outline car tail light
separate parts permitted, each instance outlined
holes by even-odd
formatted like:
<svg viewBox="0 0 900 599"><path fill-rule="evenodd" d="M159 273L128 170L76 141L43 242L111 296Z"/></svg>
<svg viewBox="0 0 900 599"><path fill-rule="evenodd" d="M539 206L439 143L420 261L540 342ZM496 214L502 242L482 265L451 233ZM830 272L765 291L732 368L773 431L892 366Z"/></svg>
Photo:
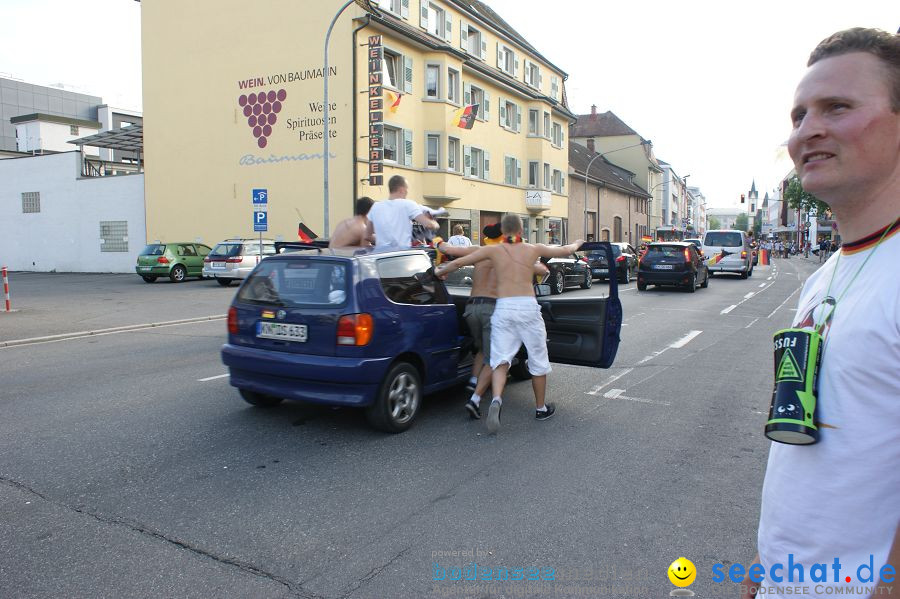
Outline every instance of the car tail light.
<svg viewBox="0 0 900 599"><path fill-rule="evenodd" d="M241 263L243 260L243 256L238 256L236 257L232 257L228 258L225 262L230 263Z"/></svg>
<svg viewBox="0 0 900 599"><path fill-rule="evenodd" d="M615 260L617 263L619 262L623 262L627 259L626 258L624 255L619 255Z"/></svg>
<svg viewBox="0 0 900 599"><path fill-rule="evenodd" d="M337 329L337 345L360 346L367 345L371 339L373 331L373 321L371 315L364 313L343 316L339 319Z"/></svg>
<svg viewBox="0 0 900 599"><path fill-rule="evenodd" d="M685 262L691 262L691 257L690 253L689 248L684 248L684 256Z"/></svg>
<svg viewBox="0 0 900 599"><path fill-rule="evenodd" d="M168 258L164 256L161 256L157 258L157 262L160 264L167 264L170 262Z"/></svg>
<svg viewBox="0 0 900 599"><path fill-rule="evenodd" d="M742 251L741 254L741 258L744 259L747 257L747 253L746 251Z"/></svg>
<svg viewBox="0 0 900 599"><path fill-rule="evenodd" d="M229 334L238 334L239 330L238 325L238 321L237 310L234 306L228 309L227 318L227 326Z"/></svg>
<svg viewBox="0 0 900 599"><path fill-rule="evenodd" d="M205 263L210 263L211 261L212 260L208 257L205 257L203 261Z"/></svg>

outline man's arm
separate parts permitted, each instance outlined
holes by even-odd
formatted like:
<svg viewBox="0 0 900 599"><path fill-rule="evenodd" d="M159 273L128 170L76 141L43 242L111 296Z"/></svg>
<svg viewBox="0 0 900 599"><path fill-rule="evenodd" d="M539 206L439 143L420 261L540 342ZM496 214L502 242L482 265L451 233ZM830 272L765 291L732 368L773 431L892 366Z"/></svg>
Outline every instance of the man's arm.
<svg viewBox="0 0 900 599"><path fill-rule="evenodd" d="M479 246L456 246L452 245L443 241L434 247L446 255L457 257L465 256L481 249Z"/></svg>
<svg viewBox="0 0 900 599"><path fill-rule="evenodd" d="M428 229L437 230L439 227L439 223L428 214L424 212L413 218L418 222Z"/></svg>
<svg viewBox="0 0 900 599"><path fill-rule="evenodd" d="M441 276L458 269L463 266L472 265L480 261L485 260L490 258L490 254L494 247L490 246L481 247L465 256L456 259L448 263L440 265L435 271L436 276Z"/></svg>
<svg viewBox="0 0 900 599"><path fill-rule="evenodd" d="M535 247L538 248L540 256L549 258L558 257L564 257L569 255L578 250L584 241L579 239L572 243L564 246L553 247L542 244L536 244Z"/></svg>

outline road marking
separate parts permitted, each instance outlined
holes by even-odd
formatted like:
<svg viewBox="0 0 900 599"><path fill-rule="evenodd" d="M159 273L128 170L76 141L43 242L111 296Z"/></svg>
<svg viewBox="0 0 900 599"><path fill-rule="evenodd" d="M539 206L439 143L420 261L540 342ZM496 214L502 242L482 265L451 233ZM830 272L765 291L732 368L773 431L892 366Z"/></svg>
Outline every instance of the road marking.
<svg viewBox="0 0 900 599"><path fill-rule="evenodd" d="M727 314L737 307L736 303L735 305L732 305L724 309L719 313L721 314Z"/></svg>
<svg viewBox="0 0 900 599"><path fill-rule="evenodd" d="M767 280L771 280L774 278L771 276L767 278Z"/></svg>
<svg viewBox="0 0 900 599"><path fill-rule="evenodd" d="M696 330L688 332L689 333L668 347L672 348L680 348L684 346L697 336L703 332L700 330Z"/></svg>
<svg viewBox="0 0 900 599"><path fill-rule="evenodd" d="M744 296L744 299L749 299L755 295L755 292L750 292Z"/></svg>
<svg viewBox="0 0 900 599"><path fill-rule="evenodd" d="M744 327L746 329L750 328L753 324L759 320L759 318L755 318L757 319L752 320L749 324Z"/></svg>
<svg viewBox="0 0 900 599"><path fill-rule="evenodd" d="M736 304L730 306L724 309L719 313L723 315L730 313L734 309L750 299L756 295L760 294L772 287L774 284L774 282L766 285L766 287L757 292L753 292L749 293L740 301Z"/></svg>
<svg viewBox="0 0 900 599"><path fill-rule="evenodd" d="M798 287L777 307L767 316L767 318L771 318L777 311L787 303L800 288Z"/></svg>
<svg viewBox="0 0 900 599"><path fill-rule="evenodd" d="M198 382L206 382L212 380L224 378L229 376L228 372L227 374L218 375L210 377L198 379L197 378Z"/></svg>
<svg viewBox="0 0 900 599"><path fill-rule="evenodd" d="M760 288L765 287L766 284L765 283L761 283L759 286Z"/></svg>
<svg viewBox="0 0 900 599"><path fill-rule="evenodd" d="M590 391L584 394L591 395L597 395L600 390L624 376L631 372L634 368L627 368L620 373L616 375L611 376L606 382L596 386Z"/></svg>
<svg viewBox="0 0 900 599"><path fill-rule="evenodd" d="M616 398L624 393L626 389L612 389L606 393L602 396L609 399Z"/></svg>
<svg viewBox="0 0 900 599"><path fill-rule="evenodd" d="M665 401L642 398L630 397L623 395L626 391L623 389L613 389L602 395L606 399L614 399L661 405L669 406L672 403Z"/></svg>

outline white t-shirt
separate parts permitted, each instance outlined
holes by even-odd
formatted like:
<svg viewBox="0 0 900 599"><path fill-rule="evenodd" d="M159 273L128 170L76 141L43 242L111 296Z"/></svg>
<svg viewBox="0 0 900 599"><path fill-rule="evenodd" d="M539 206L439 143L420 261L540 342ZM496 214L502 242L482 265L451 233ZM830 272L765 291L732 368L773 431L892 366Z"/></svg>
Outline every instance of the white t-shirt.
<svg viewBox="0 0 900 599"><path fill-rule="evenodd" d="M472 245L472 244L468 237L461 235L455 235L450 237L447 241L448 245L463 247L468 247Z"/></svg>
<svg viewBox="0 0 900 599"><path fill-rule="evenodd" d="M377 202L369 209L368 218L373 224L376 240L376 248L409 248L411 244L412 232L411 220L423 213L423 208L411 199L397 198Z"/></svg>
<svg viewBox="0 0 900 599"><path fill-rule="evenodd" d="M874 587L880 581L879 572L885 562L900 520L900 278L896 261L900 253L900 231L896 230L881 243L844 295L840 297L873 248L855 250L851 246L830 258L804 285L793 327L808 328L822 320L823 300L837 266L829 297L839 298L832 317L824 329L824 351L820 368L817 408L819 439L815 445L800 446L772 443L763 488L758 543L761 563L766 568L764 586L788 586L787 578L788 554L793 554L793 562L803 564L807 597L832 597L824 587ZM828 583L810 582L810 569L815 563L828 564ZM865 563L864 576L868 573L869 555L873 555L874 582L860 583L856 570ZM783 584L767 580L773 563L785 564ZM841 561L840 580L835 584L831 565L837 557ZM780 597L777 593L765 594L768 599Z"/></svg>

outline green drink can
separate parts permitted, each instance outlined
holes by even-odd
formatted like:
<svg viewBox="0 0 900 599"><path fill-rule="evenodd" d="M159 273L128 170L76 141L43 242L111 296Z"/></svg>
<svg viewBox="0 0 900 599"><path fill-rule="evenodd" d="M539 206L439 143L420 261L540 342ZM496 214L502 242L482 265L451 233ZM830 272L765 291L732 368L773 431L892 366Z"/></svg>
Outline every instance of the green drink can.
<svg viewBox="0 0 900 599"><path fill-rule="evenodd" d="M817 442L819 432L816 423L817 383L823 340L820 334L812 330L792 329L779 330L773 335L775 380L768 421L765 426L765 435L769 440L794 445L805 445Z"/></svg>

